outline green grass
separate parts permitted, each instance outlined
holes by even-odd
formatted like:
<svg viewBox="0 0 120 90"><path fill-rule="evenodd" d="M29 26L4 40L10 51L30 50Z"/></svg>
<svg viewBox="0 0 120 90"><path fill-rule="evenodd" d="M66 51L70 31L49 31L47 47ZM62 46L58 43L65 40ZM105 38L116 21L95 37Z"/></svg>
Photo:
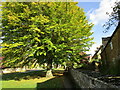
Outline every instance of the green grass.
<svg viewBox="0 0 120 90"><path fill-rule="evenodd" d="M63 77L62 75L63 71L58 70L54 70L53 73L54 77L50 78L46 78L45 75L46 71L35 71L27 73L17 73L19 72L15 73L3 74L2 81L2 88L35 88L33 89L38 88L64 88L63 83Z"/></svg>
<svg viewBox="0 0 120 90"><path fill-rule="evenodd" d="M62 81L57 81L59 80L63 80L61 79L62 77L57 78L59 77L55 78L56 77L52 78L48 78L42 77L44 78L36 79L24 80L18 81L12 80L6 81L2 81L2 88L37 88L35 87L42 88L58 88L56 87L60 88L64 88L62 86ZM49 79L49 83L48 81ZM38 83L38 87L37 85Z"/></svg>
<svg viewBox="0 0 120 90"><path fill-rule="evenodd" d="M64 88L63 83L63 77L61 76L62 77L58 77L52 78L42 83L37 83L37 88L49 88L47 87L52 88Z"/></svg>

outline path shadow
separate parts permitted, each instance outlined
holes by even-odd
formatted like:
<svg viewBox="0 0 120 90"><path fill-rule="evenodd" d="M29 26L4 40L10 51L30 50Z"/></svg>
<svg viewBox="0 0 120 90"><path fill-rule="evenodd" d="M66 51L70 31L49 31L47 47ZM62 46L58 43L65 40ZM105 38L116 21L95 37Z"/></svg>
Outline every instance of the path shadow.
<svg viewBox="0 0 120 90"><path fill-rule="evenodd" d="M41 90L43 88L49 89L54 88L57 90L62 89L60 88L64 88L63 80L63 76L58 76L54 78L53 78L41 83L37 83L37 87L36 88L37 90Z"/></svg>
<svg viewBox="0 0 120 90"><path fill-rule="evenodd" d="M38 79L42 77L45 77L46 71L44 70L40 70L38 71L30 71L22 72L18 72L10 73L2 74L2 80L17 80L18 81L22 79L26 80L38 78Z"/></svg>

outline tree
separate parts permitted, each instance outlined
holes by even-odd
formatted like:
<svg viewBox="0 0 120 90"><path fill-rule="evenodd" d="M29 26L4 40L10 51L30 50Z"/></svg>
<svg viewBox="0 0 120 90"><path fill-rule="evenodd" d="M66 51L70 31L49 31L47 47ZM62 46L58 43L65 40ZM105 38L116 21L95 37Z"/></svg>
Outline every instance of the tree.
<svg viewBox="0 0 120 90"><path fill-rule="evenodd" d="M107 13L109 12L105 13L109 15L109 19L108 20L103 26L104 27L107 29L103 32L107 32L113 24L114 25L116 26L117 22L116 24L117 21L119 25L120 21L120 0L119 2L115 2L115 7L114 5L112 13Z"/></svg>
<svg viewBox="0 0 120 90"><path fill-rule="evenodd" d="M79 53L85 51L89 50L89 48L92 44L94 42L90 41L94 38L89 37L92 35L91 29L93 25L87 21L85 14L82 9L78 7L76 2L13 2L6 2L2 4L2 27L4 39L2 44L3 48L2 48L4 59L6 63L2 64L7 65L13 67L22 67L26 65L31 67L32 65L33 67L38 63L40 64L47 63L47 70L51 70L52 68L52 63L61 63L69 61L73 62L73 63L79 60Z"/></svg>

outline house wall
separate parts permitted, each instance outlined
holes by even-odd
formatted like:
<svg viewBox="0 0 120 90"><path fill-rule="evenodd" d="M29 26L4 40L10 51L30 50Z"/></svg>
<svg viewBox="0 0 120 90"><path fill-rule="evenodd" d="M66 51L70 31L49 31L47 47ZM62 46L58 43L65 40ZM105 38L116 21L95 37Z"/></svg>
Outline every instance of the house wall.
<svg viewBox="0 0 120 90"><path fill-rule="evenodd" d="M118 55L119 57L117 58L120 58L120 29L119 27L118 34L118 48L119 46L118 51Z"/></svg>
<svg viewBox="0 0 120 90"><path fill-rule="evenodd" d="M109 71L109 68L110 70L112 66L119 68L120 66L116 65L118 64L119 61L120 63L120 27L118 28L117 28L115 32L111 38L111 40L109 41L104 49L101 54L101 57L103 65L104 66L107 68L105 69Z"/></svg>

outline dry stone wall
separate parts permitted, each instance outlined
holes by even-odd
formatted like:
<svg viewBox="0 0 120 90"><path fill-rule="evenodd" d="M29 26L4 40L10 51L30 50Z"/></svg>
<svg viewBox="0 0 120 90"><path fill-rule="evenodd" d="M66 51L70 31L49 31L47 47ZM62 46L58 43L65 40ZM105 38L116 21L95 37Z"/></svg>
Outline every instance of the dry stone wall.
<svg viewBox="0 0 120 90"><path fill-rule="evenodd" d="M78 87L79 86L82 90L82 88L86 88L90 90L91 90L92 87L94 89L97 88L95 89L102 88L105 90L109 90L111 88L116 90L120 90L120 88L118 86L112 85L97 79L98 78L94 78L89 76L88 75L81 72L77 70L72 69L68 72L72 75L70 76L74 79L75 85L76 83Z"/></svg>

